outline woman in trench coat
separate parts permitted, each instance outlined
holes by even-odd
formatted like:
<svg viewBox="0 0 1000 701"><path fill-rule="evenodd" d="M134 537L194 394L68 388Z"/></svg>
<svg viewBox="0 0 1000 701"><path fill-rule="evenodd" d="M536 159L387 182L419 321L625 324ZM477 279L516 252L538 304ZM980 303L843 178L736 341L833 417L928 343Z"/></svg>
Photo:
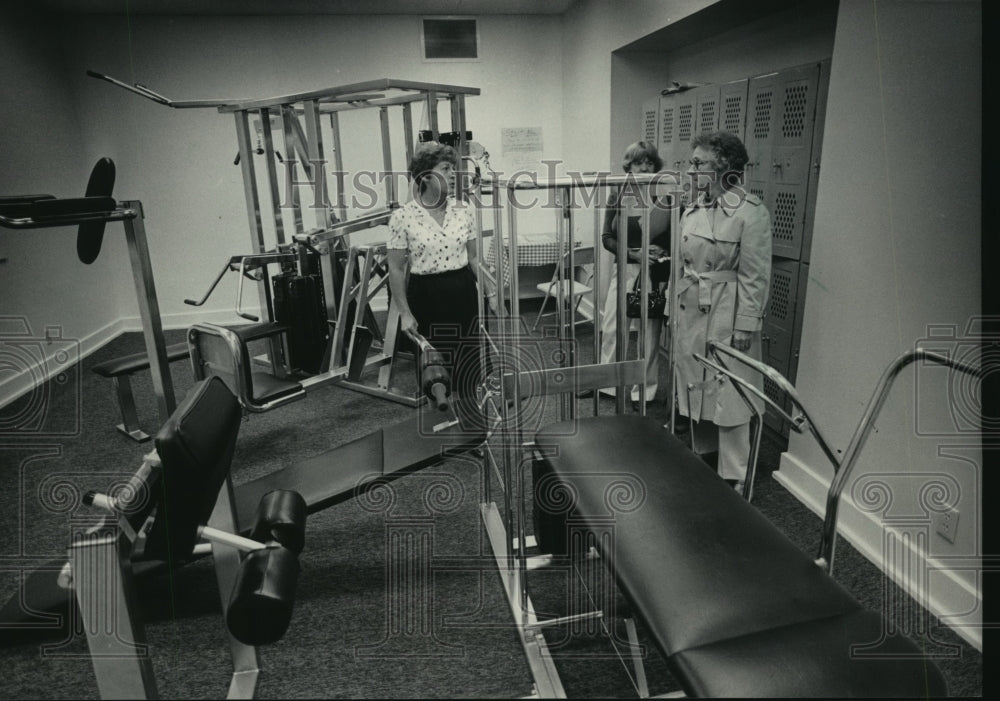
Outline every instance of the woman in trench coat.
<svg viewBox="0 0 1000 701"><path fill-rule="evenodd" d="M696 136L688 173L693 182L692 203L682 211L680 222L680 272L675 289L677 299L675 383L680 413L693 419L692 426L695 451L702 454L718 451L718 473L740 490L745 479L749 449L749 423L752 413L729 382L717 380L693 356L694 352L708 357L708 340L722 341L758 360L761 356L761 330L770 286L772 235L769 213L759 198L741 189L743 170L749 158L740 138L724 131ZM762 389L762 379L758 373L747 370L747 378Z"/></svg>

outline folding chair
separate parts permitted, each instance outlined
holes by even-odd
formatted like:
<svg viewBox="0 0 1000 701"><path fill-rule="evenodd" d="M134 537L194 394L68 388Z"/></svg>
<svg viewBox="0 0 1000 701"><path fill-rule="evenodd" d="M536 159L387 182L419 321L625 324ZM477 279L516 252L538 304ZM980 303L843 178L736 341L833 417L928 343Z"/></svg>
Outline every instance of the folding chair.
<svg viewBox="0 0 1000 701"><path fill-rule="evenodd" d="M560 299L569 299L571 292L571 277L572 279L572 298L570 304L574 318L583 296L592 293L592 289L589 285L593 278L594 252L594 247L578 247L573 250L573 270L570 269L570 251L566 252L563 256L560 264L565 272L563 278L560 291L560 282L559 278L560 268L557 266L550 281L537 284L536 288L546 294L532 327L533 332L542 318L549 299L553 297ZM576 273L583 268L587 274L584 282L576 280ZM582 323L582 321L571 321L571 323ZM549 315L559 313L550 311Z"/></svg>

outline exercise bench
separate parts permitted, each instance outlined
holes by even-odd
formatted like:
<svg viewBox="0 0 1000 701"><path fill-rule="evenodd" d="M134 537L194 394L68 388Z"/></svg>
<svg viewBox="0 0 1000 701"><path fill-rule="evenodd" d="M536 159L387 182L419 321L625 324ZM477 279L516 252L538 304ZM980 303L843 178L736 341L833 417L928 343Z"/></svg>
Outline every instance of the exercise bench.
<svg viewBox="0 0 1000 701"><path fill-rule="evenodd" d="M92 368L93 373L112 380L117 403L123 422L116 427L119 431L138 442L145 442L151 437L140 428L130 377L134 374L150 369L150 361L147 353L141 352L116 358L100 363ZM166 347L166 357L168 363L188 358L190 354L187 343L178 343Z"/></svg>
<svg viewBox="0 0 1000 701"><path fill-rule="evenodd" d="M60 586L75 591L78 614L69 625L85 631L101 698L158 698L158 690L144 630L135 579L141 566L164 567L172 578L176 567L208 553L212 554L233 662L228 698L254 698L260 669L257 647L279 641L290 624L300 567L298 557L304 547L306 512L301 496L291 491L271 491L260 500L248 538L237 533L230 471L243 411L219 377L197 382L155 437L156 450L148 455L126 485L108 494L88 492L82 501L103 511L103 519L83 532L85 518L77 525L68 548L69 561L60 575Z"/></svg>
<svg viewBox="0 0 1000 701"><path fill-rule="evenodd" d="M534 494L549 494L549 514L563 516L566 532L562 541L571 555L592 544L685 693L690 696L793 697L944 697L948 691L940 670L916 644L889 625L880 613L868 611L831 576L839 496L898 370L917 359L944 364L973 375L982 371L921 350L902 355L885 373L845 455L840 462L805 411L792 386L774 370L726 346L713 343L716 362L699 357L723 381L731 381L750 406L749 391L782 413L797 432L808 428L837 468L830 487L819 557L813 561L673 435L651 419L636 415L594 416L556 423L535 432L534 449L540 464ZM722 355L763 373L784 390L797 410L793 417L720 360ZM642 660L633 654L639 672Z"/></svg>

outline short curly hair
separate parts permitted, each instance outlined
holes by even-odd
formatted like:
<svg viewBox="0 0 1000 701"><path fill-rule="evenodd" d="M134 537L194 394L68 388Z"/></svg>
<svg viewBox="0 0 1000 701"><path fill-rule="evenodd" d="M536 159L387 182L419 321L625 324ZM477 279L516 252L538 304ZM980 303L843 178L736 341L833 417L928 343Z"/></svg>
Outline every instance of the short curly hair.
<svg viewBox="0 0 1000 701"><path fill-rule="evenodd" d="M453 147L436 142L427 142L419 146L415 151L409 164L408 171L411 179L422 191L426 186L427 175L441 162L451 162L454 167L458 168L458 158L457 153Z"/></svg>
<svg viewBox="0 0 1000 701"><path fill-rule="evenodd" d="M746 149L739 137L729 132L723 131L698 134L692 141L692 149L700 147L711 151L715 154L718 165L720 171L736 172L742 174L749 159Z"/></svg>
<svg viewBox="0 0 1000 701"><path fill-rule="evenodd" d="M623 157L622 162L623 170L627 173L630 167L633 163L640 163L646 160L650 161L654 167L654 172L659 172L662 168L663 162L657 151L656 147L643 141L639 141L628 146Z"/></svg>

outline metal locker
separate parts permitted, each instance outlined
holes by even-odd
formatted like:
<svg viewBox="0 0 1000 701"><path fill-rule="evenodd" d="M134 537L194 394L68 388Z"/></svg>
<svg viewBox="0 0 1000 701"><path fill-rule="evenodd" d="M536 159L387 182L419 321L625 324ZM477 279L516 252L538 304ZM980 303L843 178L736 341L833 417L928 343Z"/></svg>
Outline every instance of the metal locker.
<svg viewBox="0 0 1000 701"><path fill-rule="evenodd" d="M819 71L812 141L803 230L802 246L800 260L808 263L811 249L812 236L815 217L815 209L820 167L820 162L829 84L831 60L827 59L819 63Z"/></svg>
<svg viewBox="0 0 1000 701"><path fill-rule="evenodd" d="M818 63L807 67L786 70L778 73L777 116L772 134L772 199L768 204L772 217L774 255L797 259L801 256L808 182L810 173L813 130L818 79Z"/></svg>
<svg viewBox="0 0 1000 701"><path fill-rule="evenodd" d="M674 154L674 137L675 106L674 102L675 94L659 96L659 120L660 128L657 148L664 165L664 170L677 170Z"/></svg>
<svg viewBox="0 0 1000 701"><path fill-rule="evenodd" d="M689 90L675 95L674 124L674 144L672 169L686 172L687 164L692 152L691 142L696 132L696 98L695 91Z"/></svg>
<svg viewBox="0 0 1000 701"><path fill-rule="evenodd" d="M762 349L764 360L787 376L791 360L795 327L797 301L799 286L798 278L800 265L797 261L774 259L772 263L771 280L767 306L762 329Z"/></svg>
<svg viewBox="0 0 1000 701"><path fill-rule="evenodd" d="M771 214L773 227L774 211L771 201L773 180L771 176L773 133L777 115L776 96L778 84L777 73L752 78L748 81L747 114L744 143L747 150L749 159L745 169L744 186L748 192L761 198Z"/></svg>
<svg viewBox="0 0 1000 701"><path fill-rule="evenodd" d="M686 172L691 152L691 141L696 134L722 130L741 136L750 157L745 171L744 189L760 198L769 210L772 226L772 274L768 305L762 329L762 359L794 384L796 377L809 267L809 258L830 67L830 60L718 85L709 85L658 97L656 121L658 149L666 170ZM765 416L765 424L786 436L791 428L769 408ZM776 385L765 377L764 393L786 408L788 404ZM643 134L650 133L652 100L643 104Z"/></svg>
<svg viewBox="0 0 1000 701"><path fill-rule="evenodd" d="M743 140L746 120L747 104L748 79L744 79L721 85L720 96L719 130L735 134Z"/></svg>
<svg viewBox="0 0 1000 701"><path fill-rule="evenodd" d="M711 133L718 130L720 111L720 85L704 85L693 90L696 107L696 120L695 134Z"/></svg>
<svg viewBox="0 0 1000 701"><path fill-rule="evenodd" d="M764 424L785 437L789 434L790 428L785 421L768 403L764 417ZM787 411L789 407L789 402L783 391L769 378L764 377L764 391L766 396Z"/></svg>
<svg viewBox="0 0 1000 701"><path fill-rule="evenodd" d="M642 116L640 128L641 139L647 143L656 146L659 142L659 98L653 98L644 102L642 108Z"/></svg>
<svg viewBox="0 0 1000 701"><path fill-rule="evenodd" d="M772 260L771 282L767 306L762 329L762 360L794 383L793 355L795 348L796 323L800 322L799 305L799 285L800 265L797 261L777 259ZM770 406L764 420L768 426L786 436L788 428ZM765 379L765 393L783 407L788 408L783 394L773 382Z"/></svg>

